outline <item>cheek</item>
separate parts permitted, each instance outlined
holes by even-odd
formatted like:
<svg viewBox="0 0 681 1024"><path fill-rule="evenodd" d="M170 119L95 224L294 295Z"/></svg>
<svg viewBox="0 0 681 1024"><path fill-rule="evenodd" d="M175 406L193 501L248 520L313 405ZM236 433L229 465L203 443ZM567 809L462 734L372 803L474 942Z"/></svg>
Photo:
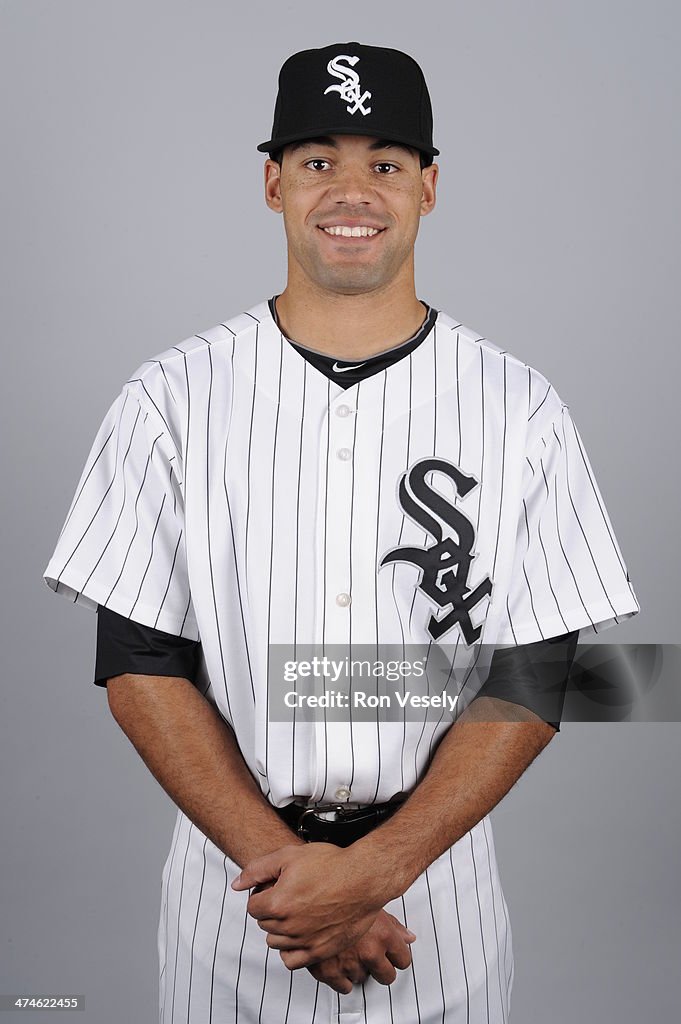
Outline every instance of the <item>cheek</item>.
<svg viewBox="0 0 681 1024"><path fill-rule="evenodd" d="M301 190L293 194L282 195L282 212L284 216L285 223L294 230L304 228L309 217L317 205L317 198L308 190Z"/></svg>

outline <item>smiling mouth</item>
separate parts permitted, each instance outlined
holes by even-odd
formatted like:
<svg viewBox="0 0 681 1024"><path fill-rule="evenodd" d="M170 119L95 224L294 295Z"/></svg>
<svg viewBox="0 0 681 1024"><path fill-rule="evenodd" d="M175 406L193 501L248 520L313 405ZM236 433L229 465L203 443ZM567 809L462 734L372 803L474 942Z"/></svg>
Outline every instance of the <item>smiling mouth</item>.
<svg viewBox="0 0 681 1024"><path fill-rule="evenodd" d="M320 227L320 230L332 237L343 238L371 238L381 233L384 229L375 228L363 225L361 226L350 227L345 225L337 225L339 226Z"/></svg>

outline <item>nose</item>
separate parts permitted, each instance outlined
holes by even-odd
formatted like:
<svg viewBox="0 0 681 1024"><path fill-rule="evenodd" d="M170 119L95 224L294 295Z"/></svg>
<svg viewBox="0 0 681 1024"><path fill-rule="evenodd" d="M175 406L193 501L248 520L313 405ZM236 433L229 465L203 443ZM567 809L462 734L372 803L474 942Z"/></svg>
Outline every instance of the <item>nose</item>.
<svg viewBox="0 0 681 1024"><path fill-rule="evenodd" d="M339 168L336 174L332 185L330 197L333 201L350 205L356 205L371 202L373 191L373 185L365 169L355 164L349 163Z"/></svg>

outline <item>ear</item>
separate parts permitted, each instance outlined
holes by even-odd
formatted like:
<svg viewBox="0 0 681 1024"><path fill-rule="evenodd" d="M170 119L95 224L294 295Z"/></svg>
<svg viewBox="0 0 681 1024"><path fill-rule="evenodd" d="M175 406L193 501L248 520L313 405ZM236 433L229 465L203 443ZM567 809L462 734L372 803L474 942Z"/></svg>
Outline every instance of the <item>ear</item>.
<svg viewBox="0 0 681 1024"><path fill-rule="evenodd" d="M270 158L265 161L264 170L265 200L268 207L276 212L281 213L283 209L281 194L281 169L280 165Z"/></svg>
<svg viewBox="0 0 681 1024"><path fill-rule="evenodd" d="M439 171L438 165L434 163L422 169L422 194L420 215L424 216L430 213L435 206L436 200L436 188Z"/></svg>

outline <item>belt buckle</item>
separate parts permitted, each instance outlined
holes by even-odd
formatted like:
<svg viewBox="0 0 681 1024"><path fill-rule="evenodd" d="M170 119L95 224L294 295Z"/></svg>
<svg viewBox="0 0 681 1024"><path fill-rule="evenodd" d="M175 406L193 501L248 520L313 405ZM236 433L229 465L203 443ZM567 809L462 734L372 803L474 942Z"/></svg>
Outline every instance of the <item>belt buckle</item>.
<svg viewBox="0 0 681 1024"><path fill-rule="evenodd" d="M298 819L296 831L305 841L308 841L308 835L306 829L305 818L317 814L319 808L311 807L304 810ZM342 805L338 804L328 808L328 810L333 811L342 818L349 816L349 811ZM318 821L324 821L324 819L317 818Z"/></svg>

